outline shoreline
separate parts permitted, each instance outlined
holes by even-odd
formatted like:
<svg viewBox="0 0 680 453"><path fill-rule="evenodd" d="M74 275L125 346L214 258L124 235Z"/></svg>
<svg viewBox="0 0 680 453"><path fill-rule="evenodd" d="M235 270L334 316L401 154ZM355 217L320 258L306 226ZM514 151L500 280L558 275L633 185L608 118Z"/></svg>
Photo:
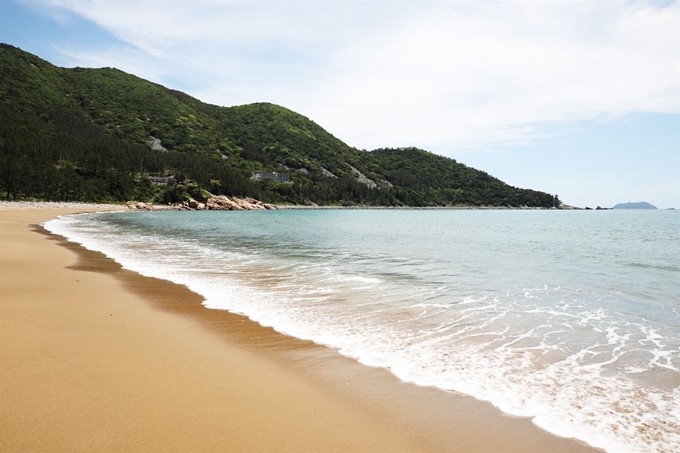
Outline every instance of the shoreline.
<svg viewBox="0 0 680 453"><path fill-rule="evenodd" d="M295 205L277 205L279 210L335 210L333 209L342 210L521 210L545 211L556 210L584 210L580 208L555 208L533 207L518 207L496 206L317 206Z"/></svg>
<svg viewBox="0 0 680 453"><path fill-rule="evenodd" d="M221 211L229 209L202 209L179 205L162 205L139 202L132 202L132 207L128 204L105 204L70 202L52 202L18 201L14 202L0 201L0 209L64 208L78 208L95 209L100 208L139 211ZM517 210L521 211L580 210L588 210L583 208L564 205L564 207L558 208L532 207L484 206L369 206L365 205L345 206L324 205L320 206L298 205L278 204L275 209L266 209L267 210ZM136 207L137 204L148 206L148 209ZM610 210L613 208L602 208L598 210Z"/></svg>
<svg viewBox="0 0 680 453"><path fill-rule="evenodd" d="M63 276L71 299L86 280L98 281L89 294L101 299L104 289L115 291L117 301L108 293L102 308L85 301L67 304L81 316L84 311L119 310L118 316L144 315L135 324L144 339L152 333L159 338L152 346L136 343L137 350L98 358L110 372L128 368L127 360L138 361L142 351L152 354L167 354L156 361L163 370L189 367L196 360L193 355L167 356L168 351L197 343L193 353L223 359L200 367L182 370L181 377L163 373L159 376L163 403L137 395L152 406L142 408L153 413L177 410L178 398L188 404L187 399L169 390L189 380L214 378L218 384L195 393L203 399L191 404L190 414L170 411L178 424L202 432L200 424L217 413L225 420L233 420L235 408L228 404L224 407L211 403L215 400L225 402L237 397L248 408L257 403L266 404L265 410L240 423L238 432L230 431L228 436L219 431L220 423L212 420L207 440L202 437L201 452L230 446L237 451L247 451L247 442L260 442L271 435L262 432L282 430L286 435L274 437L268 447L257 447L262 451L352 451L459 451L463 452L522 451L591 452L598 451L578 441L560 438L541 430L528 420L505 415L489 404L464 396L402 382L385 370L366 367L328 348L281 334L239 315L203 307L200 296L179 285L126 271L108 257L51 235L41 236L27 230L27 225L45 221L60 214L55 210L42 208L29 212L25 210L0 210L3 243L7 241L5 225L9 219L23 233L22 238L38 249L61 250L60 267L49 263L49 271ZM276 367L276 376L266 387L291 378L299 385L291 397L297 406L300 400L309 400L310 391L323 403L316 412L297 414L298 419L291 420L288 406L280 407L271 402L273 392L259 386L244 393L242 388L222 388L223 377L233 375L232 366L242 367L251 360L264 367ZM158 450L183 451L181 447L155 438L156 431L147 426L145 434ZM34 362L18 371L10 365L0 376L24 377L43 365ZM120 341L129 342L115 334L128 334L127 329L113 334L101 345L107 352ZM2 280L2 293L13 309L18 309L7 295L10 282ZM3 394L2 412L8 411L1 424L7 425L11 413ZM102 322L97 316L83 319L81 327ZM85 372L97 374L95 364L79 363ZM36 334L54 333L54 326L48 322ZM97 376L89 376L82 385L89 386L99 383ZM7 304L2 303L3 323L10 319ZM34 411L33 418L41 419L39 407L29 407L23 411ZM225 366L223 355L233 354L239 357ZM29 298L34 298L39 289L24 288ZM8 268L12 260L3 255L2 268ZM90 407L90 412L99 416L103 407ZM17 422L1 427L7 433ZM69 316L56 307L54 315ZM72 443L62 450L78 451ZM127 425L127 430L117 431L120 437L133 428ZM98 402L108 409L115 402ZM97 339L96 331L83 339ZM262 382L262 376L250 376L256 382ZM126 444L124 450L135 450L134 445ZM242 442L243 447L235 447L235 440ZM174 432L160 431L171 437ZM54 240L64 247L54 247Z"/></svg>

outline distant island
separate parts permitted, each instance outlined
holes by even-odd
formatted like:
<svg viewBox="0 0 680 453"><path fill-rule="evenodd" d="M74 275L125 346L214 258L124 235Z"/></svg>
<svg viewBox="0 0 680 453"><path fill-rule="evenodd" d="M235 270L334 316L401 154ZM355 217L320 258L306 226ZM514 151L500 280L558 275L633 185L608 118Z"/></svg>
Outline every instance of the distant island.
<svg viewBox="0 0 680 453"><path fill-rule="evenodd" d="M617 204L612 208L614 209L657 209L657 207L646 202L626 202L628 203L623 203Z"/></svg>

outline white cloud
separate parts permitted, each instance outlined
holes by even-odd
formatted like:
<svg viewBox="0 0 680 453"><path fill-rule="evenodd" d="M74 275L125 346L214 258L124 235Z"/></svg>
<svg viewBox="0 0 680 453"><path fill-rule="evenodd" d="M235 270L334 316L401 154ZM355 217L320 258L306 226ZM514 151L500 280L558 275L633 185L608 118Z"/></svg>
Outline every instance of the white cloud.
<svg viewBox="0 0 680 453"><path fill-rule="evenodd" d="M433 2L284 1L76 0L29 0L34 4L58 10L67 10L91 20L133 48L129 49L67 49L68 54L78 65L115 66L162 83L179 79L190 93L207 102L230 105L259 101L277 102L310 117L349 144L363 148L416 145L448 154L457 150L475 148L497 148L538 139L546 133L543 126L568 121L617 116L630 112L680 112L680 6L675 2L663 7L654 3L620 0L601 1Z"/></svg>
<svg viewBox="0 0 680 453"><path fill-rule="evenodd" d="M659 10L652 7L633 7L607 1L609 8L595 7L596 3L530 3L531 9L512 3L496 3L495 8L461 12L452 7L441 7L416 15L408 22L391 30L391 35L374 43L355 43L338 58L339 73L328 81L330 111L316 114L334 123L342 123L341 130L359 142L409 143L411 136L438 149L466 146L487 146L494 143L530 139L541 130L534 127L542 123L578 120L605 115L618 115L633 111L680 112L680 56L677 37L679 16L677 5ZM354 108L362 114L340 116ZM375 130L382 130L384 137L375 137Z"/></svg>

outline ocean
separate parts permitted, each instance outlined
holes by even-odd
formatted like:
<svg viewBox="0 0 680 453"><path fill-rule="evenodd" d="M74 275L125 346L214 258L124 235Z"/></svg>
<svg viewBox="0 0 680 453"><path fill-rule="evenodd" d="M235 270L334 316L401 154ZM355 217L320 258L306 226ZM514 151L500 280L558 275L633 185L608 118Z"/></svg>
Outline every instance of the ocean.
<svg viewBox="0 0 680 453"><path fill-rule="evenodd" d="M536 425L560 436L573 437L610 452L680 452L680 211L411 210L297 210L230 212L115 212L66 216L45 223L48 230L103 253L135 272L184 284L204 297L206 309L226 310L243 315L283 333L331 347L363 364L387 369L403 381L464 393L493 404L505 413L531 418Z"/></svg>

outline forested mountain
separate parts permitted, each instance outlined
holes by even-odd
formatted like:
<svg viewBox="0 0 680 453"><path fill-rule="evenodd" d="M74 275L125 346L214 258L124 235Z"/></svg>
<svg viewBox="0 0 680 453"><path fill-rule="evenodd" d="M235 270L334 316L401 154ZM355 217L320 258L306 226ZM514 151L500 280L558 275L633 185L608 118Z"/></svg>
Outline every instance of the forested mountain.
<svg viewBox="0 0 680 453"><path fill-rule="evenodd" d="M252 197L275 203L335 205L434 206L470 205L550 207L560 205L557 197L542 192L512 187L486 173L420 149L380 149L368 152L350 147L307 118L278 105L262 103L227 108L204 103L187 95L112 68L95 69L61 68L10 45L0 44L0 199L28 199L96 201L140 201L174 202L190 196L200 200L210 193ZM254 172L275 172L290 174L290 182L252 179ZM168 186L153 185L151 177L173 176Z"/></svg>

